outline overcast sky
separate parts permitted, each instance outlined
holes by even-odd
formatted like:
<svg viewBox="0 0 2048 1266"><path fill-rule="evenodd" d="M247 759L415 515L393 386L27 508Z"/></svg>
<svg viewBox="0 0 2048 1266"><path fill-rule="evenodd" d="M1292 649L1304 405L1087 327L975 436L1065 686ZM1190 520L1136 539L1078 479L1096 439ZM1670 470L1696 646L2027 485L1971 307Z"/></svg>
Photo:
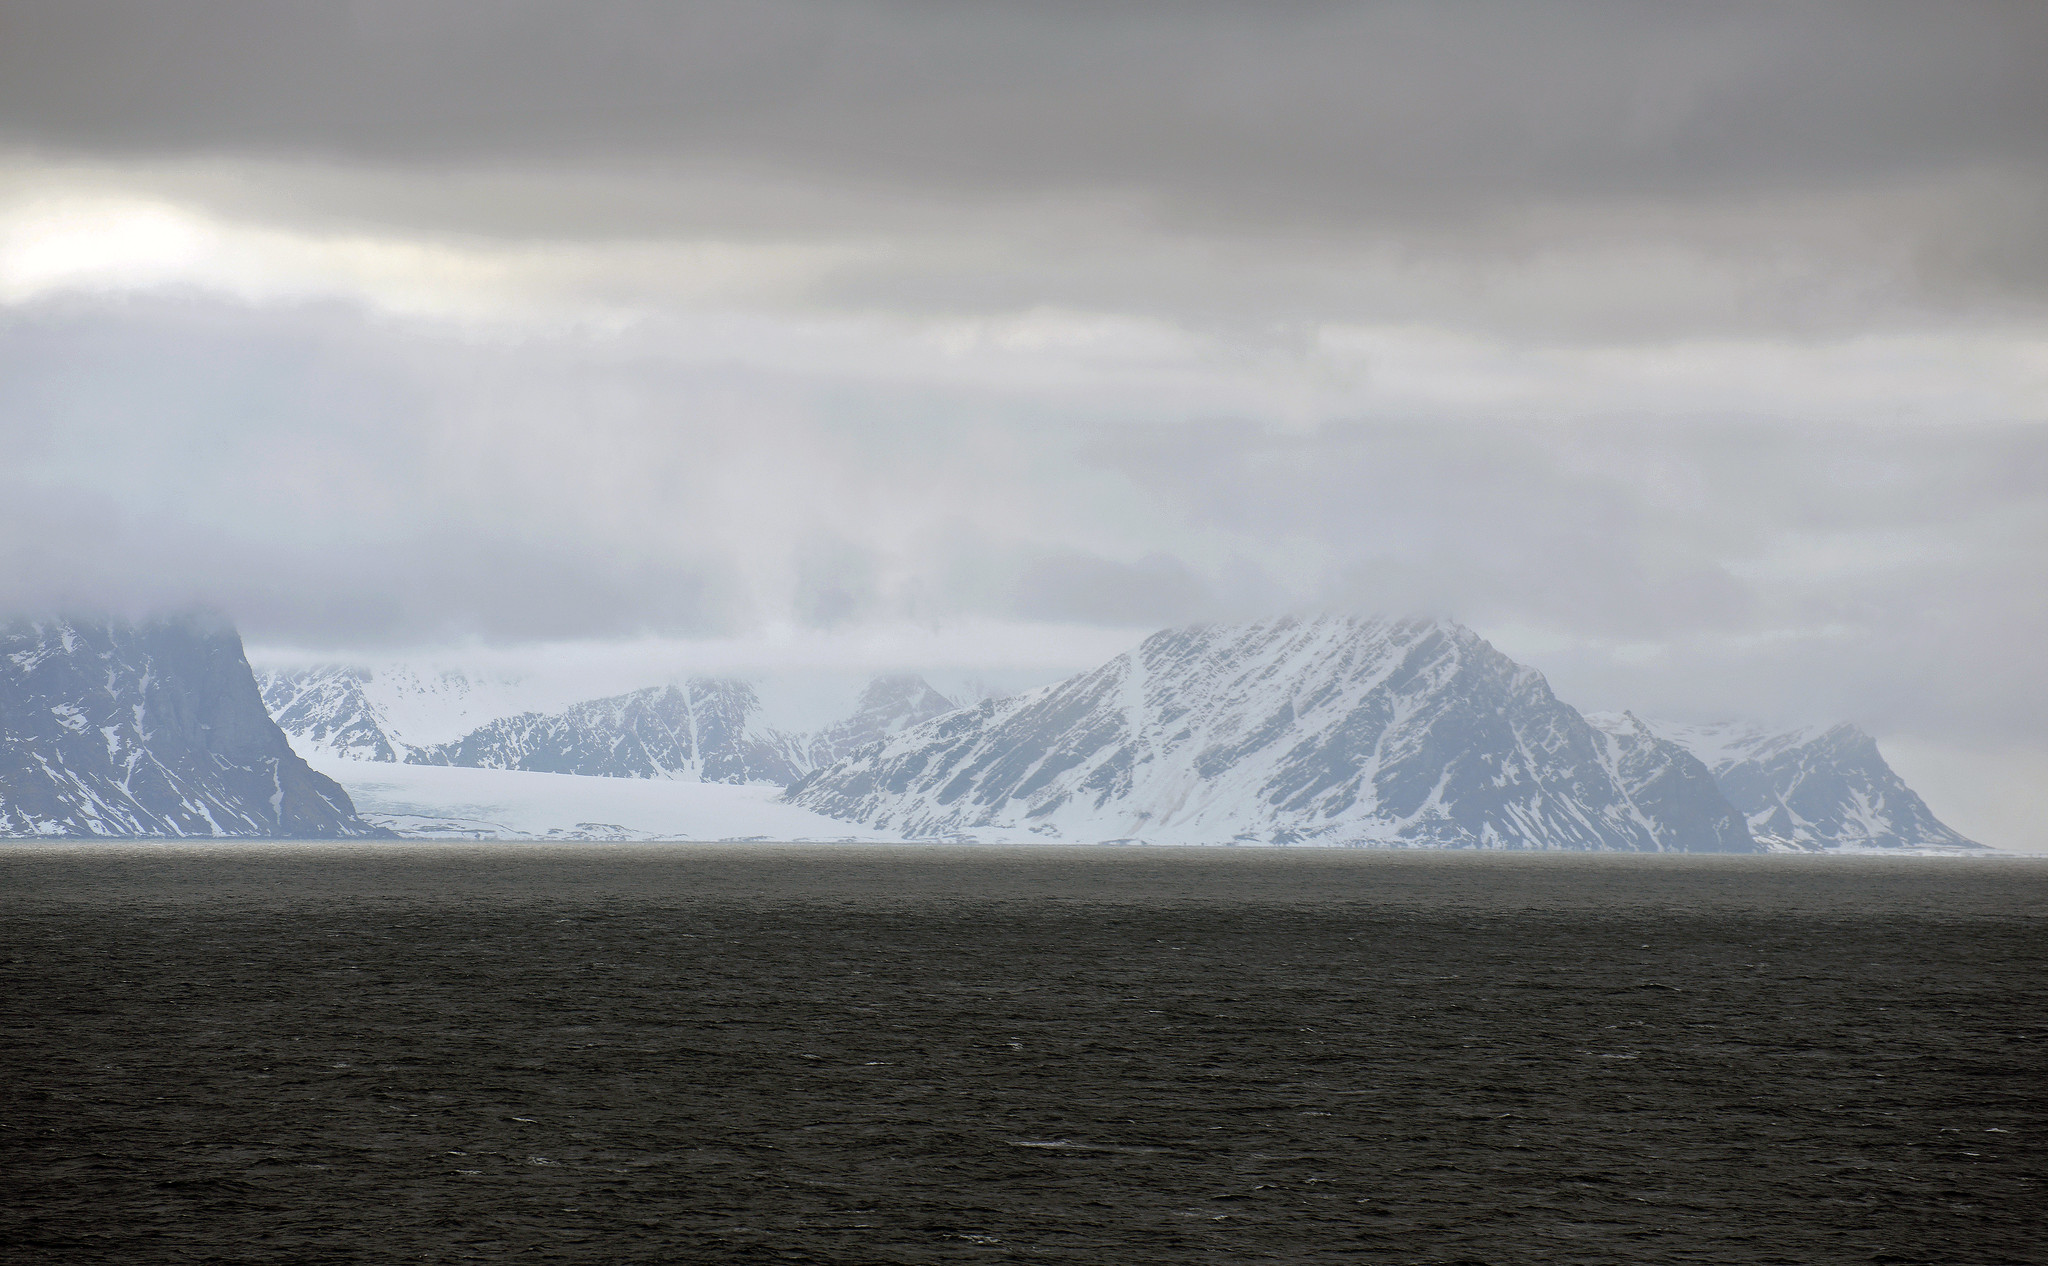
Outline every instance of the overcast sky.
<svg viewBox="0 0 2048 1266"><path fill-rule="evenodd" d="M2003 845L2048 846L2048 8L2038 4L1054 4L28 3L0 0L0 609L224 608L253 644L349 658L449 648L673 644L678 654L897 666L921 656L1052 674L1165 623L1320 609L1454 615L1542 670L1571 702L1679 717L1859 721L1956 825Z"/></svg>

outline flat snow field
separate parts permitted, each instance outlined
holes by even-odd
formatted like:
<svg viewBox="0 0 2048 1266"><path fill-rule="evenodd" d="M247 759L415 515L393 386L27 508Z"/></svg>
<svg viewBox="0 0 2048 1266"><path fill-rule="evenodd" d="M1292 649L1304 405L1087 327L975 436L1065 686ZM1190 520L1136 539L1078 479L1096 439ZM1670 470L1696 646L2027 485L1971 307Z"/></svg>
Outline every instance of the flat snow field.
<svg viewBox="0 0 2048 1266"><path fill-rule="evenodd" d="M399 764L314 756L308 763L342 785L365 820L407 836L432 838L845 841L890 841L896 837L779 802L780 788L764 785L734 785Z"/></svg>
<svg viewBox="0 0 2048 1266"><path fill-rule="evenodd" d="M779 802L780 789L770 785L736 785L653 779L614 778L364 761L317 754L308 763L344 786L364 820L411 838L533 840L648 840L832 842L901 842L903 837ZM1887 856L2012 856L1995 850L1829 848L1827 855ZM1024 831L973 831L973 842L1041 844L1046 842ZM1218 841L1153 839L1151 843L1222 843Z"/></svg>

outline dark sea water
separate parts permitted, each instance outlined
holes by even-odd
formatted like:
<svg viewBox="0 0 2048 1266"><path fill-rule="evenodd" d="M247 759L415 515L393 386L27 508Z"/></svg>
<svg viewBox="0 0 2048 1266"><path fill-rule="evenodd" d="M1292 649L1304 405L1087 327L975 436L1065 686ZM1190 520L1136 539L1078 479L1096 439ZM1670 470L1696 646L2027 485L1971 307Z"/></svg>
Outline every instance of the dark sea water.
<svg viewBox="0 0 2048 1266"><path fill-rule="evenodd" d="M2048 1262L2048 864L2018 861L1436 855L1395 852L417 845L0 848L0 1256L10 1262L1962 1262Z"/></svg>

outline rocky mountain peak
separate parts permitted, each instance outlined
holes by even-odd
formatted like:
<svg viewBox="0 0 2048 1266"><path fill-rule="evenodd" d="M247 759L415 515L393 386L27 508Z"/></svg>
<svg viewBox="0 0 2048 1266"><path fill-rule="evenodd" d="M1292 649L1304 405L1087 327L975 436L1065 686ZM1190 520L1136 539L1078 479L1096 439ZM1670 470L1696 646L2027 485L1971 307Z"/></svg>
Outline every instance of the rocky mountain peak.
<svg viewBox="0 0 2048 1266"><path fill-rule="evenodd" d="M1405 844L1486 847L1749 850L1753 843L1702 767L1681 752L1660 751L1658 769L1620 770L1606 740L1572 709L1554 699L1545 680L1454 622L1326 616L1166 629L1093 671L1017 697L945 715L857 753L795 787L789 797L805 807L916 836L1031 834L1051 838L1206 843L1239 841ZM1672 766L1688 794L1664 802ZM1631 785L1656 804L1659 817L1631 796Z"/></svg>
<svg viewBox="0 0 2048 1266"><path fill-rule="evenodd" d="M912 673L877 676L864 688L851 715L818 731L806 745L809 769L826 767L865 745L899 734L914 726L956 710L958 704L932 687L923 677Z"/></svg>

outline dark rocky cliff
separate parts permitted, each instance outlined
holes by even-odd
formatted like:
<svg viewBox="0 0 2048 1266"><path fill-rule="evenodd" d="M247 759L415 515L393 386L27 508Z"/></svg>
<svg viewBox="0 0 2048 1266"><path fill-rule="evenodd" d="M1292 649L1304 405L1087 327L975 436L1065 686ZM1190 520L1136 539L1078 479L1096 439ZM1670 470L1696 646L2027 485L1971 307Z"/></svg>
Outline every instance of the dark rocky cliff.
<svg viewBox="0 0 2048 1266"><path fill-rule="evenodd" d="M345 790L301 760L266 711L237 633L220 621L195 617L151 622L47 620L0 625L0 836L125 836L356 837L384 834L358 819Z"/></svg>

